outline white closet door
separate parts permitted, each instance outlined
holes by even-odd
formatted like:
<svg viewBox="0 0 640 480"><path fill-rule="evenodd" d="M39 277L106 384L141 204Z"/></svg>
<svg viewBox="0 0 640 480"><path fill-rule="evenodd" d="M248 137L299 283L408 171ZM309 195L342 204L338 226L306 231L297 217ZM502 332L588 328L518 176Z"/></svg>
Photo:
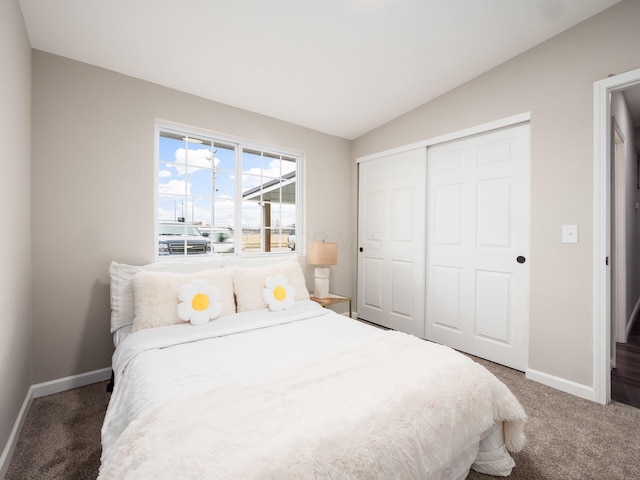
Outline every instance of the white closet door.
<svg viewBox="0 0 640 480"><path fill-rule="evenodd" d="M358 316L365 320L397 330L423 337L424 333L425 223L426 197L426 148L414 150L359 163L358 276L357 307Z"/></svg>
<svg viewBox="0 0 640 480"><path fill-rule="evenodd" d="M530 131L527 124L462 139L428 148L427 306L426 338L492 361L520 370L526 370L528 360L530 193L529 183Z"/></svg>

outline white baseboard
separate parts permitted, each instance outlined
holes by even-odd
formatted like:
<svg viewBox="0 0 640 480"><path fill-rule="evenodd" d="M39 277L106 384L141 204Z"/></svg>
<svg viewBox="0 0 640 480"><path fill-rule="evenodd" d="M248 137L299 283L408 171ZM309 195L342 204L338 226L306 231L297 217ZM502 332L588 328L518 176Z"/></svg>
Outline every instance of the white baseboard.
<svg viewBox="0 0 640 480"><path fill-rule="evenodd" d="M531 369L527 369L525 373L525 377L530 380L540 383L572 395L592 401L596 401L596 393L593 387L581 384L565 379Z"/></svg>
<svg viewBox="0 0 640 480"><path fill-rule="evenodd" d="M10 434L7 442L0 458L0 478L4 479L8 470L19 436L27 416L28 412L33 400L33 386L31 386L28 391L26 396Z"/></svg>
<svg viewBox="0 0 640 480"><path fill-rule="evenodd" d="M111 367L62 378L46 382L36 384L31 387L33 390L33 398L36 398L65 391L110 379L111 373Z"/></svg>
<svg viewBox="0 0 640 480"><path fill-rule="evenodd" d="M98 370L32 385L30 386L1 456L0 457L0 479L4 479L7 472L30 407L34 399L40 397L61 392L110 379L111 373L111 368L106 368Z"/></svg>

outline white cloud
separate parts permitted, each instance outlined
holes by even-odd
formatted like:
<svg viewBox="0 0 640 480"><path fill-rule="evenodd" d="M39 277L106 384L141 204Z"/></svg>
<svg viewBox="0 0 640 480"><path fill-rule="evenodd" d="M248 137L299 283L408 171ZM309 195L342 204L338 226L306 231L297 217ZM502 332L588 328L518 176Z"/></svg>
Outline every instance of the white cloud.
<svg viewBox="0 0 640 480"><path fill-rule="evenodd" d="M159 208L158 213L158 219L161 221L174 221L175 219L175 211L171 211L161 208Z"/></svg>
<svg viewBox="0 0 640 480"><path fill-rule="evenodd" d="M186 182L182 180L174 180L176 179L168 181L170 182L158 185L159 194L171 194L184 195L186 186L187 195L191 195L191 184Z"/></svg>
<svg viewBox="0 0 640 480"><path fill-rule="evenodd" d="M166 165L176 169L179 175L194 171L199 168L211 168L211 151L207 149L176 149L175 155L177 163ZM172 209L169 204L159 206L159 219L173 219L178 213L183 212L188 222L201 222L206 225L211 224L211 211L204 206L200 207L187 201L181 202ZM266 177L277 178L295 169L295 163L274 160L263 170L256 168L245 171L243 177L243 187L248 188L262 184L261 175ZM234 226L235 221L234 198L216 193L214 225L219 226ZM256 228L260 226L262 221L262 214L261 209L255 202L246 202L242 204L241 221L243 226ZM191 195L192 184L183 180L173 179L159 184L159 194L181 195L184 199L186 187L186 195ZM295 207L283 205L280 219L273 218L274 226L279 224L285 227L295 222ZM173 176L171 170L166 169L159 172L159 178L166 179ZM230 173L224 173L231 182L236 175ZM214 158L214 165L218 166L220 159ZM188 154L189 166L185 166ZM241 226L236 224L236 230L240 230Z"/></svg>
<svg viewBox="0 0 640 480"><path fill-rule="evenodd" d="M260 177L277 178L295 170L296 163L287 161L272 160L269 164L267 168L262 169L258 167L251 168L243 172L242 182L244 188L249 188L261 185L265 180Z"/></svg>
<svg viewBox="0 0 640 480"><path fill-rule="evenodd" d="M175 221L179 217L184 216L187 223L197 223L210 224L211 213L208 207L194 205L193 202L180 200L175 202L173 208L167 208L167 205L160 205L158 211L158 218L161 220L171 220Z"/></svg>
<svg viewBox="0 0 640 480"><path fill-rule="evenodd" d="M210 149L188 149L180 148L176 150L175 155L176 162L173 166L177 169L179 175L183 175L188 172L192 172L200 168L212 168L212 153ZM213 159L213 167L217 167L221 160L215 157ZM187 160L189 165L187 168Z"/></svg>
<svg viewBox="0 0 640 480"><path fill-rule="evenodd" d="M262 220L262 216L261 209L256 202L243 202L241 210L241 222L243 227L255 228L259 228L261 224Z"/></svg>
<svg viewBox="0 0 640 480"><path fill-rule="evenodd" d="M217 198L215 205L215 216L214 221L216 226L233 226L235 221L234 200L230 198Z"/></svg>

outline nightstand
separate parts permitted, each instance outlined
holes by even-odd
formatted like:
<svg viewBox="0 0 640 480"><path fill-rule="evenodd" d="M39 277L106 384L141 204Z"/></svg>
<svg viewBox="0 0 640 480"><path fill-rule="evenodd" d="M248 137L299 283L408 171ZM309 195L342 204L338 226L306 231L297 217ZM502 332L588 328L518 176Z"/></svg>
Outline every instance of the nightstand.
<svg viewBox="0 0 640 480"><path fill-rule="evenodd" d="M325 298L318 298L313 296L313 293L310 294L310 299L325 308L331 305L347 302L349 303L349 318L352 318L352 299L353 298L329 293L329 297Z"/></svg>

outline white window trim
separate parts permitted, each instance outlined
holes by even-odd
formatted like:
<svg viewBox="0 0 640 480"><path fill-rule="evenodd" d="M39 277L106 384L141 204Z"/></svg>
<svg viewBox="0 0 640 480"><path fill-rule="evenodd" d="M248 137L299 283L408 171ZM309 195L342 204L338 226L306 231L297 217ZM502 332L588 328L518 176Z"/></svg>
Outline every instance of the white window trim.
<svg viewBox="0 0 640 480"><path fill-rule="evenodd" d="M306 230L306 218L305 211L306 189L302 186L306 184L305 167L305 155L302 151L271 144L262 144L254 140L234 136L161 119L155 119L154 126L154 189L154 231L151 243L156 261L179 261L189 258L192 262L195 257L187 255L163 256L158 255L158 240L159 230L158 207L159 145L158 139L160 132L164 130L190 134L236 145L236 154L235 175L236 179L235 190L237 196L242 190L242 179L241 152L242 148L259 150L265 152L291 156L297 158L296 175L296 219L295 223L296 235L296 249L289 252L264 252L242 253L241 235L234 235L234 253L224 255L240 257L251 257L288 255L292 253L303 254L306 247L303 235ZM234 218L236 231L242 231L241 218L242 200L235 197L235 207ZM211 258L211 255L203 255L202 259Z"/></svg>

